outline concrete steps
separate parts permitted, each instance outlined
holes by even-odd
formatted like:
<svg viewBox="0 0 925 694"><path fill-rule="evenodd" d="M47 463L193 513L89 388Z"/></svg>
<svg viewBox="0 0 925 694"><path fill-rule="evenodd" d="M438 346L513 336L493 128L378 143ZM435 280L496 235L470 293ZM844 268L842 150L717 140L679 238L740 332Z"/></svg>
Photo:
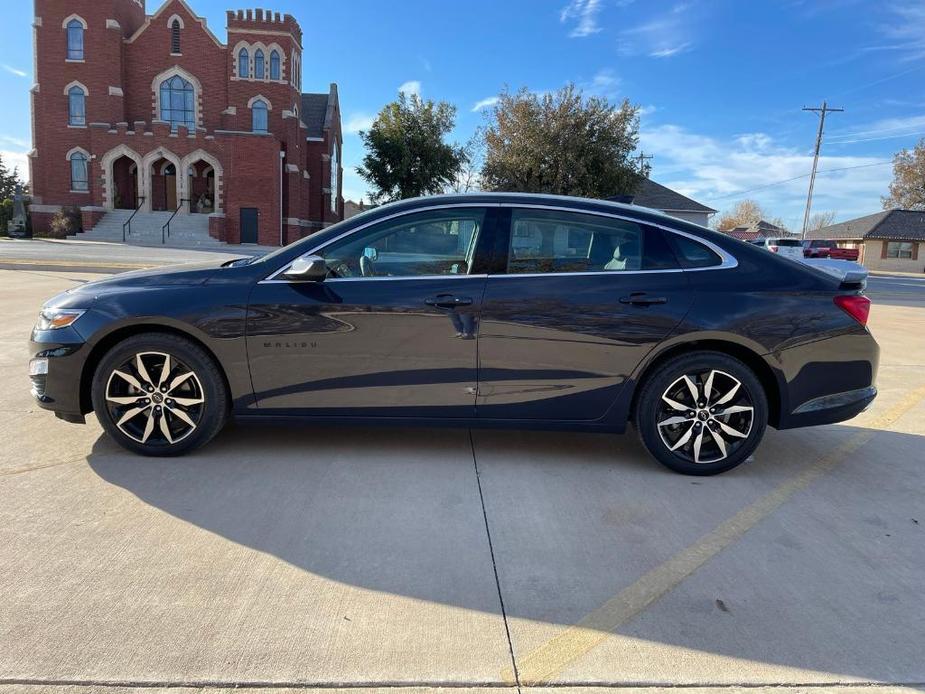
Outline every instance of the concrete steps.
<svg viewBox="0 0 925 694"><path fill-rule="evenodd" d="M208 233L209 223L209 215L187 214L179 214L170 222L170 236L162 242L162 228L171 218L171 212L140 212L132 219L131 233L126 236L125 242L132 245L206 249L213 248L226 248L227 245L212 238ZM68 238L91 241L123 243L123 225L132 215L132 210L115 210L108 213L90 230Z"/></svg>

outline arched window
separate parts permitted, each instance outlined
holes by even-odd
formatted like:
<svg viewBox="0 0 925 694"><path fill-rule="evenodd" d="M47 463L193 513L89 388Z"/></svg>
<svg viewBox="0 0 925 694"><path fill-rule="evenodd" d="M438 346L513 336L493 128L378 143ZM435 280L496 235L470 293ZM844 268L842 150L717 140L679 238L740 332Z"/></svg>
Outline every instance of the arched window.
<svg viewBox="0 0 925 694"><path fill-rule="evenodd" d="M182 125L193 131L196 127L195 110L195 91L192 84L179 75L175 75L161 84L160 91L160 113L161 120L169 122L173 130Z"/></svg>
<svg viewBox="0 0 925 694"><path fill-rule="evenodd" d="M86 111L86 95L83 89L77 86L73 86L68 91L68 124L74 126L84 126L87 124Z"/></svg>
<svg viewBox="0 0 925 694"><path fill-rule="evenodd" d="M249 55L249 51L245 48L241 48L238 55L238 78L248 79L250 75Z"/></svg>
<svg viewBox="0 0 925 694"><path fill-rule="evenodd" d="M279 51L273 50L270 57L270 80L279 80L281 75L281 61Z"/></svg>
<svg viewBox="0 0 925 694"><path fill-rule="evenodd" d="M171 50L172 54L181 54L181 27L179 19L174 19L171 25Z"/></svg>
<svg viewBox="0 0 925 694"><path fill-rule="evenodd" d="M332 145L331 160L330 158L331 168L331 184L330 182L331 197L330 204L332 213L338 213L338 198L340 193L339 186L339 170L340 166L339 161L339 152L336 140Z"/></svg>
<svg viewBox="0 0 925 694"><path fill-rule="evenodd" d="M254 75L255 79L261 80L265 78L265 56L262 50L258 49L255 54L254 67Z"/></svg>
<svg viewBox="0 0 925 694"><path fill-rule="evenodd" d="M71 191L84 192L89 190L89 182L88 161L87 156L80 152L75 152L70 156L71 176Z"/></svg>
<svg viewBox="0 0 925 694"><path fill-rule="evenodd" d="M73 19L67 25L67 60L84 60L84 26L82 22L77 19Z"/></svg>
<svg viewBox="0 0 925 694"><path fill-rule="evenodd" d="M254 133L264 133L268 132L268 104L262 100L256 100L252 106L252 128Z"/></svg>

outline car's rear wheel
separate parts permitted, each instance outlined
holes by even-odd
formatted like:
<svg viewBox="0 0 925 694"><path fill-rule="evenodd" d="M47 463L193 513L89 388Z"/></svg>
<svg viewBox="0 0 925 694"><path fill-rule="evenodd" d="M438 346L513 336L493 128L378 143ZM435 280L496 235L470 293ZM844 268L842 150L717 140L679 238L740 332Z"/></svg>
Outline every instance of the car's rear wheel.
<svg viewBox="0 0 925 694"><path fill-rule="evenodd" d="M766 429L768 413L767 397L760 382L751 369L739 360L723 353L703 351L681 355L666 362L646 379L636 405L636 428L645 447L660 462L676 472L692 475L713 475L732 469L746 460L759 445Z"/></svg>
<svg viewBox="0 0 925 694"><path fill-rule="evenodd" d="M190 451L210 441L222 428L228 417L229 399L224 379L213 359L198 345L180 336L158 333L133 336L116 345L101 360L94 375L91 393L94 409L104 429L122 446L136 453L151 456L176 456Z"/></svg>

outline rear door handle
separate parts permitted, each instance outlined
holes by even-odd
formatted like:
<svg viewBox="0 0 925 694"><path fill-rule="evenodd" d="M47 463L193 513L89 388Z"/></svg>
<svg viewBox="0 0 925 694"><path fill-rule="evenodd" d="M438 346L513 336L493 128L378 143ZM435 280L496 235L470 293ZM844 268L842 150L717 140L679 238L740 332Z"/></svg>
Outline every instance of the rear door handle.
<svg viewBox="0 0 925 694"><path fill-rule="evenodd" d="M466 297L458 297L453 295L445 294L425 299L425 304L433 307L445 309L451 309L459 307L469 306L473 304L472 298Z"/></svg>
<svg viewBox="0 0 925 694"><path fill-rule="evenodd" d="M624 304L640 306L646 306L664 304L668 303L667 297L658 297L650 296L642 292L634 292L628 296L620 298L620 303Z"/></svg>

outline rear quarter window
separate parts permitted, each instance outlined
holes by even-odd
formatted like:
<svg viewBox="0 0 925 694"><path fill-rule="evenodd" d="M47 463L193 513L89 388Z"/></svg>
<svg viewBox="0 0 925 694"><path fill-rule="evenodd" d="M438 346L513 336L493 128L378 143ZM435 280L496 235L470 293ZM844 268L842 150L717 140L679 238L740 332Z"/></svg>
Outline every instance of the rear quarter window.
<svg viewBox="0 0 925 694"><path fill-rule="evenodd" d="M693 269L715 267L722 264L722 258L711 249L702 243L678 234L668 233L670 239L679 263L683 269Z"/></svg>

